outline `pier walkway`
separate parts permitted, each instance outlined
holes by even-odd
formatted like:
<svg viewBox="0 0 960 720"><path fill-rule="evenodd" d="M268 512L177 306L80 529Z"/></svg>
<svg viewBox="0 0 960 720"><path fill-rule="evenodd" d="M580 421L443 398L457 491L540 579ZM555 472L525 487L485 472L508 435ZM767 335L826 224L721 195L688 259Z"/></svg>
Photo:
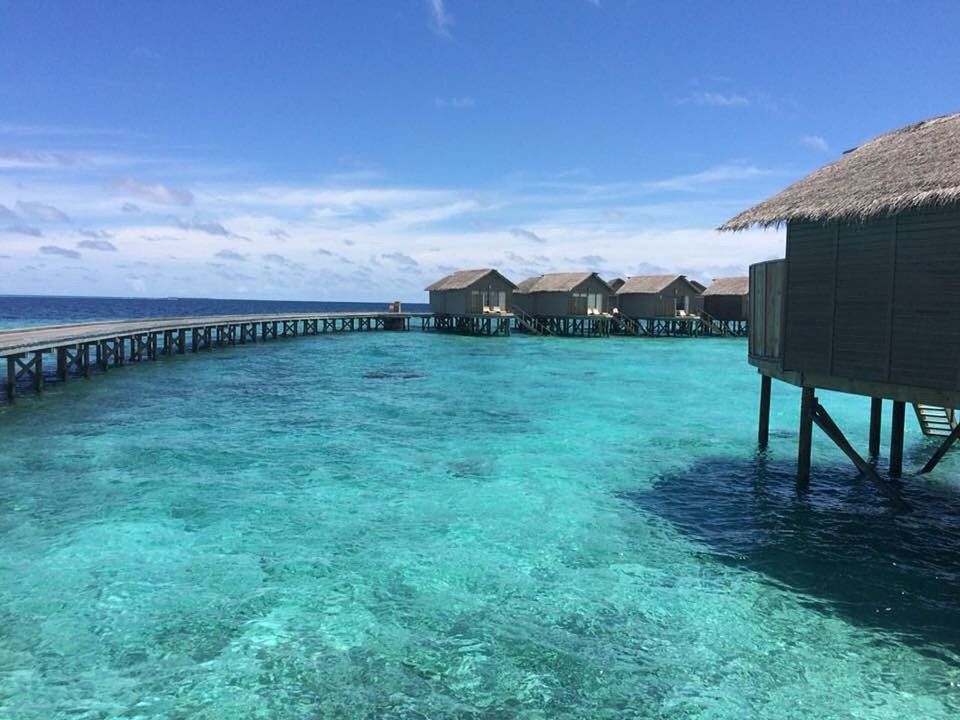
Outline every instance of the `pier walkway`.
<svg viewBox="0 0 960 720"><path fill-rule="evenodd" d="M211 349L216 346L243 344L284 337L358 331L392 330L399 331L409 330L415 318L425 327L433 313L351 312L344 313L202 316L97 322L5 330L0 330L0 368L7 367L4 387L7 400L13 402L20 387L30 387L37 392L42 392L46 375L64 382L72 376L88 377L93 367L105 371L111 367L143 360L155 360L162 356Z"/></svg>

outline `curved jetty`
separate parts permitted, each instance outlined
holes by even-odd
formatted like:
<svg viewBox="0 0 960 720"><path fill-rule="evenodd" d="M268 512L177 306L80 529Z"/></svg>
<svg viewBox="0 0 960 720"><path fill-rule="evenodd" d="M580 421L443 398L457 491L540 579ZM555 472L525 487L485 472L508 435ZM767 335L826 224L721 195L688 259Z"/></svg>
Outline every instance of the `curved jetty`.
<svg viewBox="0 0 960 720"><path fill-rule="evenodd" d="M349 312L343 313L204 316L97 322L35 327L0 331L0 363L5 359L6 369L5 395L12 403L19 387L28 386L41 393L44 385L45 355L50 354L56 377L63 382L73 375L88 377L93 365L104 371L110 367L143 360L154 360L161 356L211 349L215 346L243 344L282 337L358 331L390 330L399 331L409 330L413 318L419 319L423 328L433 313L375 312Z"/></svg>

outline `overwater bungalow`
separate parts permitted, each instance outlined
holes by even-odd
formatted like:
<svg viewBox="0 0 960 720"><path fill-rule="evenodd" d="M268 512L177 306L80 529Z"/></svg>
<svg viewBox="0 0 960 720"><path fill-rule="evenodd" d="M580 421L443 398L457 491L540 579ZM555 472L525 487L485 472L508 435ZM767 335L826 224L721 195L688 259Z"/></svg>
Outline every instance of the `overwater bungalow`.
<svg viewBox="0 0 960 720"><path fill-rule="evenodd" d="M518 328L544 334L591 336L605 336L609 334L609 298L611 291L609 285L594 272L569 272L565 273L550 273L529 278L518 284L514 297Z"/></svg>
<svg viewBox="0 0 960 720"><path fill-rule="evenodd" d="M930 471L960 434L953 411L960 403L960 113L927 120L873 139L723 224L723 231L786 224L786 258L752 265L749 278L749 362L761 372L760 443L766 445L771 378L802 387L797 480L807 484L810 470L812 424L816 424L876 483L899 503L899 496L853 448L816 397L818 387L871 397L869 455L879 455L882 401L892 401L889 471L893 477L902 473L905 403L912 403L924 434L943 436L943 441L922 471Z"/></svg>
<svg viewBox="0 0 960 720"><path fill-rule="evenodd" d="M427 287L430 309L435 314L433 322L435 329L482 335L508 335L509 331L515 285L494 268L457 271L448 275Z"/></svg>
<svg viewBox="0 0 960 720"><path fill-rule="evenodd" d="M748 315L749 276L727 277L714 279L710 286L703 291L703 312L713 321L723 326L729 333L737 335L744 335L746 331Z"/></svg>
<svg viewBox="0 0 960 720"><path fill-rule="evenodd" d="M635 318L673 318L697 314L702 308L701 294L684 275L675 274L671 275L648 275L629 277L616 293L620 313Z"/></svg>

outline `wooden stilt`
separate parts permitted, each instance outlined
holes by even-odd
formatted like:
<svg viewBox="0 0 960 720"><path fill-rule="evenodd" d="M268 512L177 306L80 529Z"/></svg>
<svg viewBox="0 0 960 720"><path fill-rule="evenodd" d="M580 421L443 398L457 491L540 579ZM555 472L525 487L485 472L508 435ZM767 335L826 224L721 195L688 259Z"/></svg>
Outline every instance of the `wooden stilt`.
<svg viewBox="0 0 960 720"><path fill-rule="evenodd" d="M814 405L816 401L814 388L803 387L802 392L800 414L797 471L797 482L802 487L806 487L809 483L812 447L812 414Z"/></svg>
<svg viewBox="0 0 960 720"><path fill-rule="evenodd" d="M769 435L769 424L771 393L771 386L772 382L770 377L766 375L761 375L761 388L759 414L758 441L758 447L762 450L766 449L768 445Z"/></svg>
<svg viewBox="0 0 960 720"><path fill-rule="evenodd" d="M16 358L12 356L7 356L7 380L5 386L7 400L10 402L15 402L15 394L17 373Z"/></svg>
<svg viewBox="0 0 960 720"><path fill-rule="evenodd" d="M905 412L905 403L901 401L894 401L891 425L890 460L890 465L889 474L893 477L898 477L902 476L903 458L904 432Z"/></svg>
<svg viewBox="0 0 960 720"><path fill-rule="evenodd" d="M871 398L869 440L869 456L874 459L879 455L880 449L882 409L882 398Z"/></svg>
<svg viewBox="0 0 960 720"><path fill-rule="evenodd" d="M811 416L813 421L851 460L862 474L866 475L887 497L897 505L899 510L910 510L909 506L902 498L897 490L878 475L875 469L857 453L825 409L814 398Z"/></svg>
<svg viewBox="0 0 960 720"><path fill-rule="evenodd" d="M57 377L64 383L67 379L69 374L68 369L68 363L67 348L63 347L56 348L57 366Z"/></svg>
<svg viewBox="0 0 960 720"><path fill-rule="evenodd" d="M80 348L81 372L84 378L89 378L90 370L90 343L83 343Z"/></svg>
<svg viewBox="0 0 960 720"><path fill-rule="evenodd" d="M960 425L957 425L943 441L929 461L925 465L920 472L925 474L931 472L937 465L949 449L956 441L960 436Z"/></svg>
<svg viewBox="0 0 960 720"><path fill-rule="evenodd" d="M34 357L34 385L36 392L41 393L44 389L43 366L43 351L37 351L33 353Z"/></svg>

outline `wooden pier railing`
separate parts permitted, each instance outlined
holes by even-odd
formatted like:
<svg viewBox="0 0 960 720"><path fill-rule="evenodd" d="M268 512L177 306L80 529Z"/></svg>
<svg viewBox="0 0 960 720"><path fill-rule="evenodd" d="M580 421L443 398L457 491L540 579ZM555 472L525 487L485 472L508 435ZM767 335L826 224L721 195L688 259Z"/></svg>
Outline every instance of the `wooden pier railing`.
<svg viewBox="0 0 960 720"><path fill-rule="evenodd" d="M73 376L87 377L94 368L104 371L111 367L144 360L155 360L162 356L209 350L216 346L252 343L269 339L356 331L409 330L412 320L418 319L424 325L432 313L356 313L252 315L163 318L48 326L0 331L0 368L6 367L5 394L8 401L14 401L19 388L29 387L42 393L46 376L64 381Z"/></svg>

